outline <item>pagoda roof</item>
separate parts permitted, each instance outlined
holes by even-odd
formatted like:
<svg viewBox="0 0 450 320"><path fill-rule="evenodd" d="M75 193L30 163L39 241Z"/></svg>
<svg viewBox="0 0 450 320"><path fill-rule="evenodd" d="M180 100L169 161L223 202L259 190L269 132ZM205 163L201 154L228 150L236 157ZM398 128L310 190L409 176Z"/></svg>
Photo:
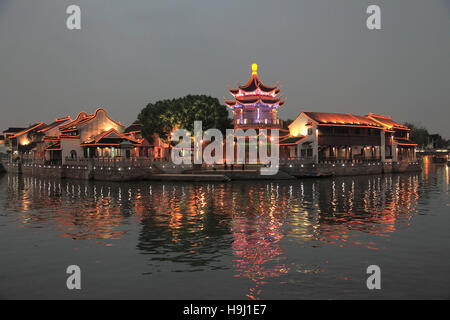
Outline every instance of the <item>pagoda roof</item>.
<svg viewBox="0 0 450 320"><path fill-rule="evenodd" d="M260 91L269 93L275 90L275 94L278 94L280 90L278 87L278 81L274 86L270 86L264 85L257 75L257 65L253 63L252 68L252 74L250 78L245 85L240 85L238 83L238 88L234 89L233 88L229 88L230 94L235 95L239 93L239 89L245 92L252 92L256 90L256 89L260 89Z"/></svg>
<svg viewBox="0 0 450 320"><path fill-rule="evenodd" d="M390 116L382 115L378 115L371 113L367 116L371 119L375 121L380 124L389 129L395 129L410 130L409 128L392 120Z"/></svg>
<svg viewBox="0 0 450 320"><path fill-rule="evenodd" d="M279 104L277 105L281 106L284 104L286 100L281 100L281 97L261 96L253 96L251 97L238 97L234 100L228 100L224 98L225 103L229 106L232 107L236 106L238 104L245 105L261 103L271 105Z"/></svg>

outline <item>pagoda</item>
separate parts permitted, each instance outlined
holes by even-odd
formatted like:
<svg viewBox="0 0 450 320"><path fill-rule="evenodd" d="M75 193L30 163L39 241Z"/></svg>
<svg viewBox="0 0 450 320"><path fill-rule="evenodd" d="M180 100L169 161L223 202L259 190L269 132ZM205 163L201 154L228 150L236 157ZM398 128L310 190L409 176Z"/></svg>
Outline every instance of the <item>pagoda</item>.
<svg viewBox="0 0 450 320"><path fill-rule="evenodd" d="M228 100L224 98L225 102L233 111L233 117L234 129L272 129L279 129L282 123L277 117L277 110L286 102L279 94L278 82L273 86L267 86L262 83L257 74L257 64L252 64L252 73L250 78L245 85L240 85L235 89L229 88L229 92L234 98L234 100Z"/></svg>

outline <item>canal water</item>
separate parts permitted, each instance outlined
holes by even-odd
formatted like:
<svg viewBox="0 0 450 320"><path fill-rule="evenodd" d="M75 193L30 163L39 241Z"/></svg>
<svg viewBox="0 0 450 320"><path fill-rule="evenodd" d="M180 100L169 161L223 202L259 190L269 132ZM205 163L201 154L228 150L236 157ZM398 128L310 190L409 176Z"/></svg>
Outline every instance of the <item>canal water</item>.
<svg viewBox="0 0 450 320"><path fill-rule="evenodd" d="M449 169L444 165L429 165L420 173L259 182L203 183L125 182L117 183L59 180L7 174L0 176L0 298L57 298L220 299L313 299L450 298L450 218ZM66 286L66 267L77 264L81 269L81 290L68 290ZM366 285L368 265L378 265L381 270L381 290L369 290Z"/></svg>

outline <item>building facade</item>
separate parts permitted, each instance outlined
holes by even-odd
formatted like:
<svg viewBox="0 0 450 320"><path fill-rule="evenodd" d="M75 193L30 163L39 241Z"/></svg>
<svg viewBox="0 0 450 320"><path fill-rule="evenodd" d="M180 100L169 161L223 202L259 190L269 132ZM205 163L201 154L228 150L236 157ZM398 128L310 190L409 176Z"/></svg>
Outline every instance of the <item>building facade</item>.
<svg viewBox="0 0 450 320"><path fill-rule="evenodd" d="M412 161L416 160L415 150L417 145L409 140L409 128L393 121L390 117L372 114L365 116L347 114L315 112L304 111L289 125L290 135L280 141L280 153L282 159L297 159L314 163L357 162L387 162Z"/></svg>
<svg viewBox="0 0 450 320"><path fill-rule="evenodd" d="M10 128L4 131L4 148L11 161L32 162L46 164L66 164L77 159L124 159L149 158L153 157L153 146L143 137L141 126L134 124L127 128L119 122L112 120L104 109L99 108L92 115L81 111L74 120L69 116L57 119L48 125L42 122L34 124L27 128Z"/></svg>

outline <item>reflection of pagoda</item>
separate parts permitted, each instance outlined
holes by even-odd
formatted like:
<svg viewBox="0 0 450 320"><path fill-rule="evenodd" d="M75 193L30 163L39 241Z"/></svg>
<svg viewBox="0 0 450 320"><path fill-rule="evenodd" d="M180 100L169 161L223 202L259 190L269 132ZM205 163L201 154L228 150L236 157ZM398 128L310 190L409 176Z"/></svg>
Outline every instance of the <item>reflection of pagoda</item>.
<svg viewBox="0 0 450 320"><path fill-rule="evenodd" d="M245 85L239 85L237 89L229 89L230 93L234 96L235 100L230 100L224 99L226 104L233 110L233 121L235 129L247 129L251 128L258 129L278 129L281 125L281 121L277 117L277 111L285 102L285 100L281 100L281 96L277 96L281 90L278 87L278 83L271 87L264 85L257 76L257 64L252 64L252 76Z"/></svg>

